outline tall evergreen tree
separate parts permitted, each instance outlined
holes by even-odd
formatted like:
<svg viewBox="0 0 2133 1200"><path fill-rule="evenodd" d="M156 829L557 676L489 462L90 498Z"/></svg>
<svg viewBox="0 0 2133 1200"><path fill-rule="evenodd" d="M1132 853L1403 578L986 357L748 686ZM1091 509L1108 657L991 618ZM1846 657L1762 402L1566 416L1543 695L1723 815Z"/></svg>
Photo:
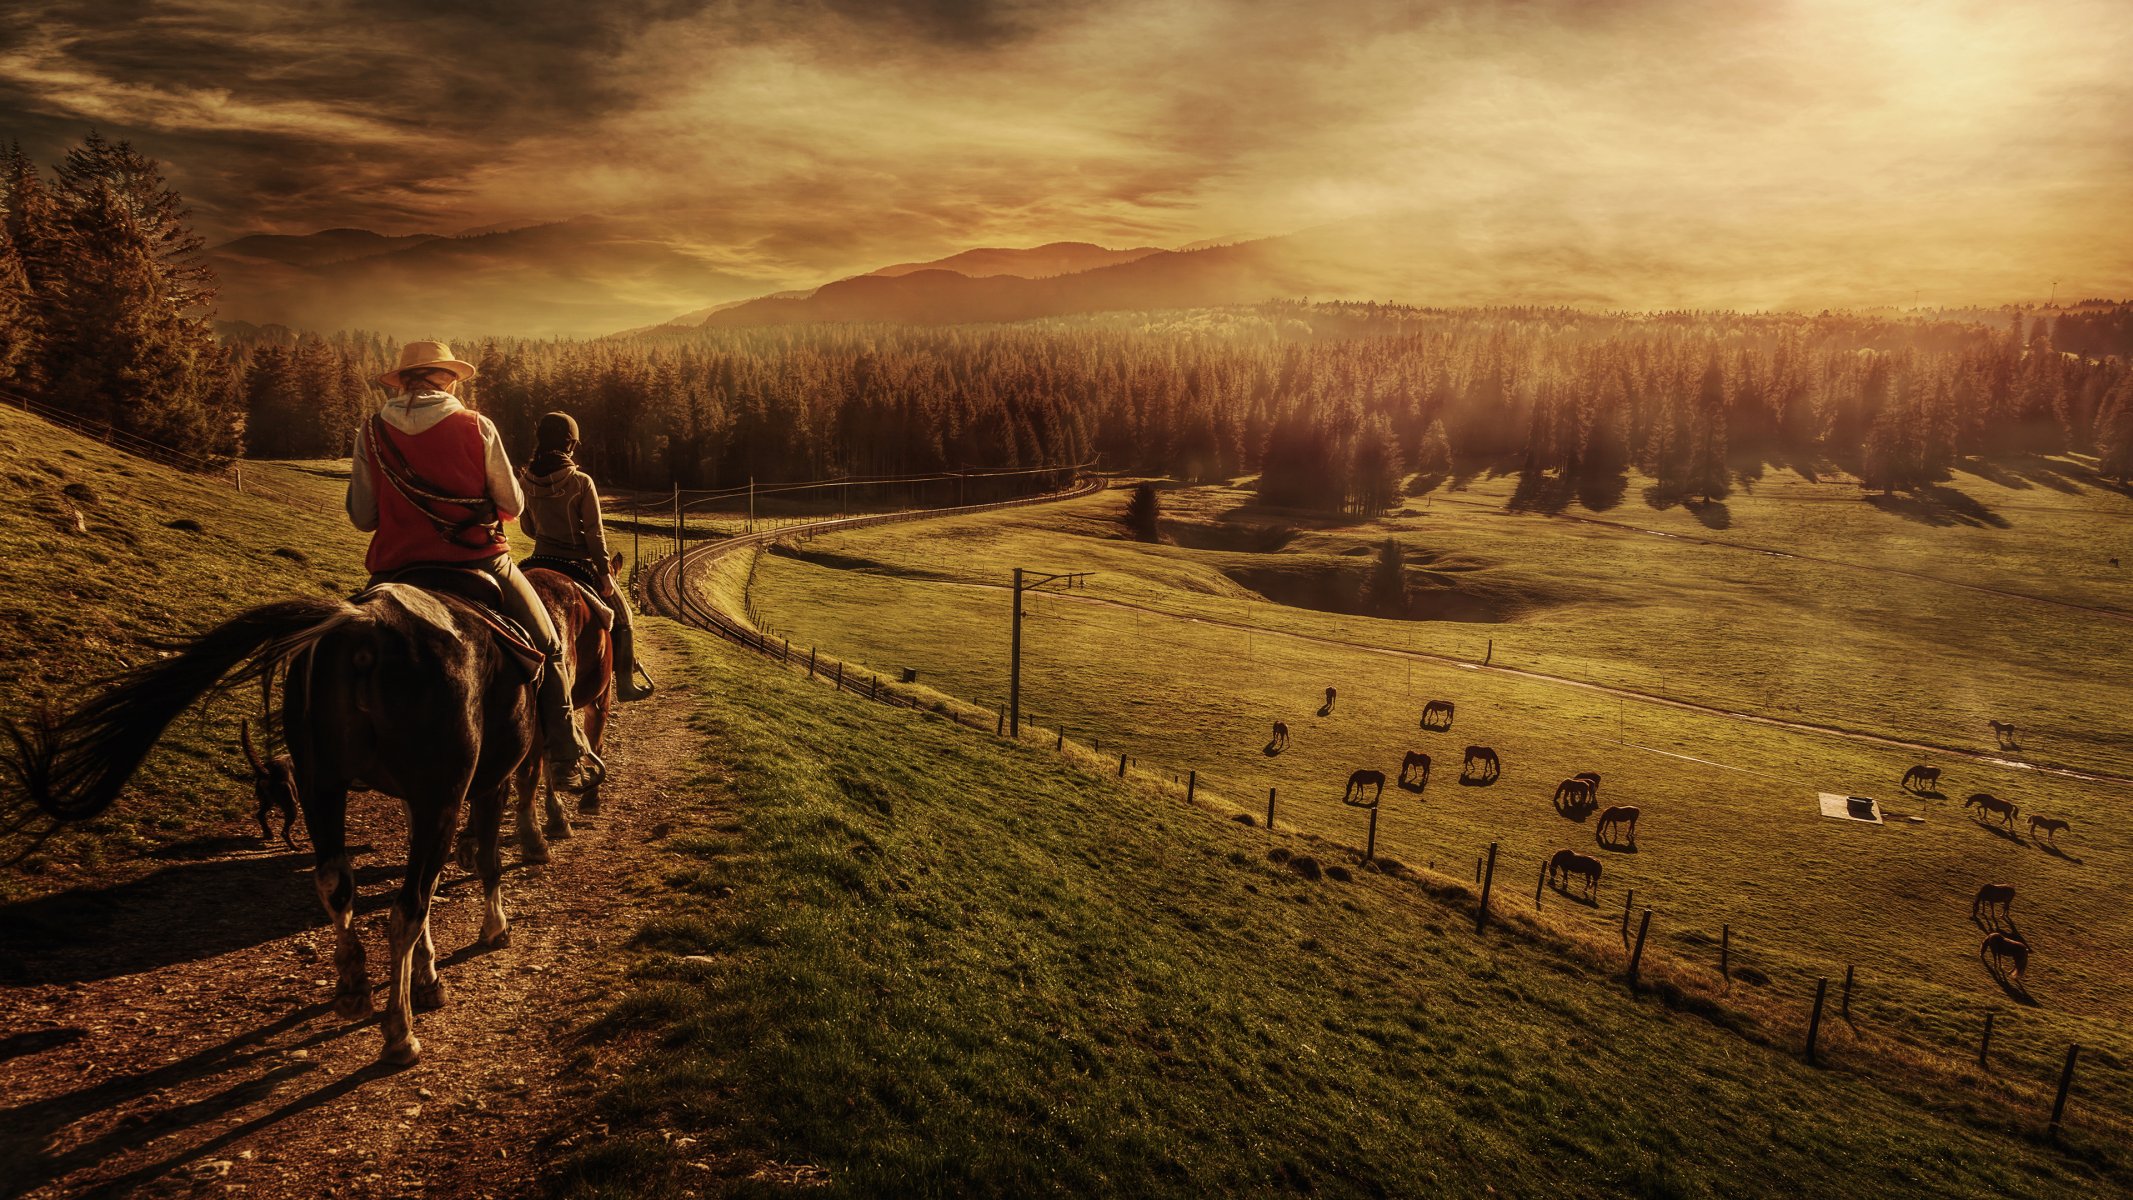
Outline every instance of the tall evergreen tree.
<svg viewBox="0 0 2133 1200"><path fill-rule="evenodd" d="M1398 539L1388 536L1381 543L1364 590L1364 601L1372 611L1389 616L1404 615L1407 609L1404 551Z"/></svg>
<svg viewBox="0 0 2133 1200"><path fill-rule="evenodd" d="M29 363L38 349L34 323L36 311L20 258L4 227L0 227L0 388L19 390Z"/></svg>
<svg viewBox="0 0 2133 1200"><path fill-rule="evenodd" d="M1687 459L1686 490L1698 493L1706 503L1725 496L1729 490L1726 395L1723 373L1715 356L1707 366L1702 378L1691 423Z"/></svg>
<svg viewBox="0 0 2133 1200"><path fill-rule="evenodd" d="M1143 481L1134 488L1124 513L1123 522L1135 540L1151 543L1159 542L1160 497L1153 483Z"/></svg>

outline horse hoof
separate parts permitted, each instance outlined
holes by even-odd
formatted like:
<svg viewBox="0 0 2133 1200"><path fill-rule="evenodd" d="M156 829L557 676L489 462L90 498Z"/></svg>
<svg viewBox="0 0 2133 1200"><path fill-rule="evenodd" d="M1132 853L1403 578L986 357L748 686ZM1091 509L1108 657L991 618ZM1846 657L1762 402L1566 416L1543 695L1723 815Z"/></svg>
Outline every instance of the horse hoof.
<svg viewBox="0 0 2133 1200"><path fill-rule="evenodd" d="M397 1043L388 1043L381 1052L379 1061L392 1065L404 1067L413 1065L420 1059L421 1045L417 1037L410 1035L404 1041Z"/></svg>
<svg viewBox="0 0 2133 1200"><path fill-rule="evenodd" d="M548 838L554 840L567 840L572 837L573 833L572 827L567 820L556 820L549 823L544 830L544 835Z"/></svg>
<svg viewBox="0 0 2133 1200"><path fill-rule="evenodd" d="M368 985L360 985L352 988L344 988L337 991L335 996L333 1010L338 1017L352 1021L367 1017L373 1010Z"/></svg>
<svg viewBox="0 0 2133 1200"><path fill-rule="evenodd" d="M544 844L526 845L521 846L521 858L524 863L531 865L545 865L551 861L551 853L549 847Z"/></svg>
<svg viewBox="0 0 2133 1200"><path fill-rule="evenodd" d="M443 1008L446 1002L444 989L440 978L426 984L418 983L411 990L412 1006L419 1011L433 1011Z"/></svg>
<svg viewBox="0 0 2133 1200"><path fill-rule="evenodd" d="M590 791L580 796L577 806L577 811L582 815L589 815L596 814L600 811L601 801L596 791Z"/></svg>
<svg viewBox="0 0 2133 1200"><path fill-rule="evenodd" d="M485 934L481 937L481 945L493 949L501 949L509 947L511 943L511 935L508 927L497 932L493 935Z"/></svg>

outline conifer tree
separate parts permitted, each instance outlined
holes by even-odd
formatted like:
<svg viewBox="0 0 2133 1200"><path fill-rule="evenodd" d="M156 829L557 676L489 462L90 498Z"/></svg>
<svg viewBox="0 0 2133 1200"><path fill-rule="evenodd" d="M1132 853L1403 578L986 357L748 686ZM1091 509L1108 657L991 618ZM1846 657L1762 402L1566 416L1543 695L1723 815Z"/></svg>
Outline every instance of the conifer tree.
<svg viewBox="0 0 2133 1200"><path fill-rule="evenodd" d="M1726 401L1722 369L1714 356L1707 366L1701 381L1695 409L1692 416L1687 459L1686 490L1698 493L1706 503L1725 496L1729 489Z"/></svg>
<svg viewBox="0 0 2133 1200"><path fill-rule="evenodd" d="M1387 537L1382 542L1364 589L1364 599L1369 609L1383 615L1403 615L1407 608L1407 596L1403 548L1397 538Z"/></svg>
<svg viewBox="0 0 2133 1200"><path fill-rule="evenodd" d="M0 227L0 389L25 390L19 386L28 372L28 365L37 349L34 325L35 308L20 258L4 227Z"/></svg>
<svg viewBox="0 0 2133 1200"><path fill-rule="evenodd" d="M1159 542L1160 497L1154 484L1144 481L1136 486L1126 506L1123 522L1136 540L1151 543Z"/></svg>

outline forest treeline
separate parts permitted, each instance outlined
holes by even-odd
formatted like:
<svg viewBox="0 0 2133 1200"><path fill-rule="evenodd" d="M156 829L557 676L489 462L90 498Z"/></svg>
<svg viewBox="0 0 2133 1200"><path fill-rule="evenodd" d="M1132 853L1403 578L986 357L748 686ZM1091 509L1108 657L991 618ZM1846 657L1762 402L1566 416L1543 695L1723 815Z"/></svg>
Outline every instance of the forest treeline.
<svg viewBox="0 0 2133 1200"><path fill-rule="evenodd" d="M606 483L649 488L1073 464L1099 456L1106 467L1201 481L1256 473L1270 503L1372 512L1458 468L1505 467L1603 496L1634 467L1654 478L1660 496L1723 497L1741 466L1772 460L1839 465L1884 491L1939 479L1962 455L2084 452L2121 480L2133 474L2133 306L2095 302L2047 312L1899 317L1730 313L1594 314L1562 309L1430 310L1370 304L1285 304L1185 314L1116 314L993 327L812 326L675 331L584 341L493 339L457 347L481 368L467 398L497 421L514 453L526 454L540 413L568 409L584 429L583 461ZM196 453L289 457L345 456L355 425L383 399L374 381L396 349L381 336L211 327L211 285L180 203L149 159L92 135L45 180L17 149L0 161L0 386Z"/></svg>

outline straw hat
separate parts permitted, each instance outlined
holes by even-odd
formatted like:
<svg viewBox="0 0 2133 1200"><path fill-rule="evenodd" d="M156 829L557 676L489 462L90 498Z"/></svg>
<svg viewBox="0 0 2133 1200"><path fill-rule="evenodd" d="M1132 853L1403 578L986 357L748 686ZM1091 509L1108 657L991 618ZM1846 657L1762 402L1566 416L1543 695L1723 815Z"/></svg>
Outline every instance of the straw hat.
<svg viewBox="0 0 2133 1200"><path fill-rule="evenodd" d="M455 358L448 344L437 341L410 341L401 346L397 366L379 376L379 382L388 387L397 388L401 386L400 375L403 371L425 367L449 370L459 380L470 379L478 373L472 364Z"/></svg>

